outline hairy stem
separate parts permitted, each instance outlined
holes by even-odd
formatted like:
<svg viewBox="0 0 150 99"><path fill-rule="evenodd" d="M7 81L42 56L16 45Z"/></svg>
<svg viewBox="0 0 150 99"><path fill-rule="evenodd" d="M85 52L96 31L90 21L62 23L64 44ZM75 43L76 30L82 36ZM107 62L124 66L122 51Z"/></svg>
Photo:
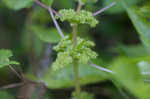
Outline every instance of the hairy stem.
<svg viewBox="0 0 150 99"><path fill-rule="evenodd" d="M56 27L58 32L63 39L64 35L58 23L57 22L53 13L57 14L58 16L62 16L60 14L50 7L47 6L38 0L35 1L35 2L42 7L48 10L51 16L54 23Z"/></svg>
<svg viewBox="0 0 150 99"><path fill-rule="evenodd" d="M77 25L75 23L73 26L73 47L75 48L76 47L77 39Z"/></svg>
<svg viewBox="0 0 150 99"><path fill-rule="evenodd" d="M100 70L106 72L113 74L116 72L112 72L114 71L108 69L101 66L95 65L97 64L89 63L89 65L93 66L91 67L95 67L95 68Z"/></svg>
<svg viewBox="0 0 150 99"><path fill-rule="evenodd" d="M12 84L0 87L0 90L6 90L6 89L18 87L24 85L24 83L15 83L13 84Z"/></svg>
<svg viewBox="0 0 150 99"><path fill-rule="evenodd" d="M82 7L82 4L79 2L77 9L77 13L79 13Z"/></svg>
<svg viewBox="0 0 150 99"><path fill-rule="evenodd" d="M48 10L50 8L38 0L35 1L35 2L42 7ZM51 8L54 14L59 15L57 16L61 16L61 14L56 11L55 10Z"/></svg>
<svg viewBox="0 0 150 99"><path fill-rule="evenodd" d="M64 37L64 35L62 31L61 30L61 29L56 20L52 10L50 7L48 10L50 14L55 25L58 31L58 32L63 39Z"/></svg>
<svg viewBox="0 0 150 99"><path fill-rule="evenodd" d="M42 7L46 9L48 9L48 6L47 6L38 0L35 1L35 2Z"/></svg>
<svg viewBox="0 0 150 99"><path fill-rule="evenodd" d="M103 12L112 7L116 4L116 2L112 2L112 3L105 7L97 11L92 15L95 16L102 13Z"/></svg>
<svg viewBox="0 0 150 99"><path fill-rule="evenodd" d="M21 80L22 78L18 72L10 65L9 66L9 67Z"/></svg>

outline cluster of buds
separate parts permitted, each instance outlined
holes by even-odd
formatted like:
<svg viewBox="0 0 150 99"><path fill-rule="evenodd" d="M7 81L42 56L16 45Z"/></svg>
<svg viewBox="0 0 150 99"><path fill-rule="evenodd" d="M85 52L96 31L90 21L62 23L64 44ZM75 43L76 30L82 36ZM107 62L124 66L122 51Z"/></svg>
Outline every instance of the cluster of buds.
<svg viewBox="0 0 150 99"><path fill-rule="evenodd" d="M94 47L95 44L91 41L86 40L79 37L77 37L77 44L75 48L73 46L73 42L70 36L65 36L58 44L58 45L54 47L54 51L55 49L58 53L56 61L54 62L52 66L54 70L57 70L64 67L65 66L69 66L67 65L72 64L74 59L77 60L79 60L77 61L81 64L87 64L90 60L95 58L97 57L97 53L91 50L91 47Z"/></svg>
<svg viewBox="0 0 150 99"><path fill-rule="evenodd" d="M87 24L91 26L91 27L95 27L98 23L98 21L96 20L91 12L85 10L81 10L78 14L75 10L71 9L63 9L59 11L59 14L61 15L57 15L56 18L61 20L63 23L63 21L67 21L71 23L72 24Z"/></svg>

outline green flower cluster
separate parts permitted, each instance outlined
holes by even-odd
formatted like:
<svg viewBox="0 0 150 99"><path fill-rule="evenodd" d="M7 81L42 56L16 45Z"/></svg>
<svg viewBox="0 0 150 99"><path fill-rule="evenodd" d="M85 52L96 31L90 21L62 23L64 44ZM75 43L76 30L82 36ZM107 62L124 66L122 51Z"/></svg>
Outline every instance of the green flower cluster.
<svg viewBox="0 0 150 99"><path fill-rule="evenodd" d="M78 62L82 64L86 64L92 59L97 57L97 53L91 50L91 46L92 48L95 44L93 42L85 40L79 37L77 39L77 44L75 49L73 46L73 42L71 38L72 37L66 36L65 38L64 36L64 40L63 38L58 45L54 47L54 51L55 50L60 53L58 53L56 61L54 62L52 66L54 70L57 70L64 67L65 66L69 65L69 64L73 63L74 58L75 59L79 61Z"/></svg>
<svg viewBox="0 0 150 99"><path fill-rule="evenodd" d="M94 17L92 13L84 10L82 10L78 13L76 12L72 9L63 9L59 11L60 15L59 17L57 14L56 18L61 20L62 21L66 21L66 20L70 22L72 24L88 24L92 27L93 27L97 26L95 25L99 23L98 22Z"/></svg>

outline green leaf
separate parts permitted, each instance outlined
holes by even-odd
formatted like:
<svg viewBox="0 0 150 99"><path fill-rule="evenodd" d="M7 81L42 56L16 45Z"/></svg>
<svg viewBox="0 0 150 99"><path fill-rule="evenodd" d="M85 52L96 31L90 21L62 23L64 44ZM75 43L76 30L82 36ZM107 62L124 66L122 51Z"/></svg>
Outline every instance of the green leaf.
<svg viewBox="0 0 150 99"><path fill-rule="evenodd" d="M59 71L54 71L50 68L47 72L47 73L44 78L43 80L46 84L48 87L49 88L54 88L52 89L59 88L64 88L73 87L74 85L74 79L73 66L71 65L72 66L67 66L62 69L58 70ZM103 72L95 68L88 65L81 65L80 63L79 68L79 74L80 84L83 85L93 83L99 82L100 81L104 81L108 76L109 75L105 72Z"/></svg>
<svg viewBox="0 0 150 99"><path fill-rule="evenodd" d="M150 22L148 20L150 19L148 18L141 17L138 13L138 10L140 10L136 7L131 7L133 8L128 8L127 11L130 18L136 29L139 34L142 41L146 47L150 48Z"/></svg>
<svg viewBox="0 0 150 99"><path fill-rule="evenodd" d="M121 58L120 56L120 58L114 61L112 66L114 67L111 69L115 72L113 76L113 78L128 90L133 94L140 99L149 99L150 97L149 90L150 92L150 86L143 81L142 76L140 72L138 65L137 67L137 62L143 58L139 59L134 59L123 57Z"/></svg>
<svg viewBox="0 0 150 99"><path fill-rule="evenodd" d="M32 23L35 24L39 24L44 25L50 22L51 22L51 20L49 16L49 14L47 10L42 8L43 7L38 6L38 8L37 6L35 10L34 8L31 14ZM30 26L29 25L29 27L30 27Z"/></svg>
<svg viewBox="0 0 150 99"><path fill-rule="evenodd" d="M6 58L7 59L0 59L0 68L10 65L19 65L19 63L15 61L10 61L10 60Z"/></svg>
<svg viewBox="0 0 150 99"><path fill-rule="evenodd" d="M29 7L33 4L34 0L2 0L6 5L7 7L15 10L19 10L20 9Z"/></svg>
<svg viewBox="0 0 150 99"><path fill-rule="evenodd" d="M139 3L141 0L133 2L131 3L127 0L120 0L120 4L125 8L132 22L140 36L141 39L143 43L146 47L150 48L150 28L149 28L150 26L149 17L147 17L148 12L149 14L149 8L147 4L145 8L145 5L144 7L140 7L136 6L137 2L138 1ZM149 5L150 7L150 4ZM145 13L147 14L144 14Z"/></svg>
<svg viewBox="0 0 150 99"><path fill-rule="evenodd" d="M130 57L140 57L150 55L149 49L148 51L143 45L132 45L128 46L124 45L120 45L116 48L118 49L114 49L118 51L116 52L119 52L119 55ZM142 53L141 54L141 52L142 52Z"/></svg>
<svg viewBox="0 0 150 99"><path fill-rule="evenodd" d="M112 7L105 11L107 13L114 14L121 13L125 12L125 9L123 8L133 6L142 1L143 0L117 0L119 1L113 0L103 0L103 7L105 7L112 3L113 2L117 1L115 2L117 2L115 6ZM125 4L124 5L124 3L125 3ZM122 7L122 5L123 5L123 6Z"/></svg>
<svg viewBox="0 0 150 99"><path fill-rule="evenodd" d="M8 66L9 64L9 59L7 58L3 58L5 59L0 59L0 68L5 67L3 66Z"/></svg>
<svg viewBox="0 0 150 99"><path fill-rule="evenodd" d="M117 2L115 6L112 7L105 11L105 13L109 13L113 14L125 12L125 9ZM116 0L103 0L103 7L105 7L109 5L110 4ZM131 0L131 1L132 1L133 0Z"/></svg>
<svg viewBox="0 0 150 99"><path fill-rule="evenodd" d="M9 64L15 65L19 65L20 63L16 61L10 61Z"/></svg>
<svg viewBox="0 0 150 99"><path fill-rule="evenodd" d="M120 0L117 2L121 4L120 5L126 9L136 5L144 0Z"/></svg>
<svg viewBox="0 0 150 99"><path fill-rule="evenodd" d="M0 49L0 68L7 66L11 64L18 65L19 63L15 61L10 61L9 58L10 57L12 56L12 52L10 50L6 50L2 49L1 51Z"/></svg>
<svg viewBox="0 0 150 99"><path fill-rule="evenodd" d="M9 59L8 58L12 56L12 54L10 50L6 50L2 49L0 51L0 68L4 67L5 66L9 65Z"/></svg>
<svg viewBox="0 0 150 99"><path fill-rule="evenodd" d="M51 43L55 43L59 42L61 38L59 34L55 28L50 28L50 29L39 25L35 25L31 28L32 30L39 38L41 40L45 42Z"/></svg>
<svg viewBox="0 0 150 99"><path fill-rule="evenodd" d="M3 59L8 58L12 56L12 52L9 50L4 49L0 49L0 59Z"/></svg>
<svg viewBox="0 0 150 99"><path fill-rule="evenodd" d="M150 60L142 60L137 63L137 64L139 67L144 80L150 80Z"/></svg>
<svg viewBox="0 0 150 99"><path fill-rule="evenodd" d="M42 0L42 2L48 6L51 6L53 2L53 0Z"/></svg>

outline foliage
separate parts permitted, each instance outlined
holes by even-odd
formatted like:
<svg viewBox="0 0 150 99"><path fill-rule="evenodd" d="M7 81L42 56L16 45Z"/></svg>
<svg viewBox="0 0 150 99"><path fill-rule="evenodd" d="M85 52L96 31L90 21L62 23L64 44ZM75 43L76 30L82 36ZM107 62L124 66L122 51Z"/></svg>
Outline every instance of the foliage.
<svg viewBox="0 0 150 99"><path fill-rule="evenodd" d="M52 28L51 29L47 28L44 27L39 25L40 26L36 25L38 26L34 25L36 26L32 26L31 30L38 36L40 40L45 41L43 42L55 43L59 42L61 38L60 37L56 29Z"/></svg>
<svg viewBox="0 0 150 99"><path fill-rule="evenodd" d="M48 88L55 89L65 88L69 88L74 86L74 78L73 67L73 63L72 65L64 67L63 68L56 71L55 71L50 68L48 69L46 74L44 75L44 79L41 79L41 81L44 81L48 87ZM108 77L109 79L109 74L105 72L101 71L100 71L97 69L89 65L83 64L79 64L79 74L80 84L83 85L89 84L91 83L95 83L101 81L101 82L107 80Z"/></svg>
<svg viewBox="0 0 150 99"><path fill-rule="evenodd" d="M125 12L125 8L124 10L120 3L118 3L110 9L106 10L105 14L106 13L111 13L112 14L121 13ZM103 7L104 7L110 4L111 3L115 1L113 0L103 0ZM133 1L135 0L131 0Z"/></svg>
<svg viewBox="0 0 150 99"><path fill-rule="evenodd" d="M144 45L146 45L149 49L150 47L150 29L149 28L150 24L147 20L149 19L146 17L146 15L148 8L144 8L144 12L143 13L143 8L134 7L132 8L127 9L127 11L131 19L137 30L140 35L142 42L143 40ZM144 14L144 16L140 15L141 14ZM141 13L139 14L137 13Z"/></svg>
<svg viewBox="0 0 150 99"><path fill-rule="evenodd" d="M56 99L70 99L70 94L72 91L72 99L78 99L76 93L70 89L65 88L72 88L79 81L83 91L81 91L81 99L96 99L96 97L103 97L107 99L131 99L135 98L140 99L150 99L149 91L150 93L150 50L150 2L146 0L39 0L39 2L35 0L0 0L0 48L2 48L0 51L0 86L4 86L13 82L21 82L25 80L33 83L30 88L34 87L35 93L31 92L30 94L32 94L39 98L43 93L43 86L47 88L46 93L51 95L45 98ZM3 68L12 65L18 65L19 63L11 60L18 60L21 62L23 79L21 80L14 78L7 68ZM6 99L13 99L18 93L14 87L14 90L4 91L0 91L0 97ZM107 12L98 17L92 15L99 9L108 6L111 2L116 2L116 5L103 12ZM77 7L82 8L80 11L75 11L76 4L81 4ZM72 29L76 31L77 35L70 34ZM64 37L59 35L60 30L64 32ZM51 9L54 15L54 19L51 18ZM19 74L14 68L13 73ZM77 66L79 71L74 71ZM23 90L24 94L26 96L26 90ZM96 27L93 29L89 29L88 24L91 28ZM13 56L12 52L14 52L15 57L11 57ZM97 63L94 65L88 63L90 63ZM84 91L86 91L93 93L91 94ZM6 50L6 48L13 51ZM111 73L106 70L112 71ZM67 24L71 24L71 27ZM92 49L94 46L94 52ZM56 9L59 10L57 13ZM79 78L75 80L76 77ZM8 73L8 76L5 74Z"/></svg>
<svg viewBox="0 0 150 99"><path fill-rule="evenodd" d="M118 47L113 49L113 50L117 50L120 55L122 56L126 56L131 58L135 58L140 57L149 56L150 54L149 50L147 49L142 45L132 45L128 46L122 45L118 45Z"/></svg>
<svg viewBox="0 0 150 99"><path fill-rule="evenodd" d="M2 0L7 6L8 7L12 9L17 10L28 7L30 7L34 1L35 0Z"/></svg>
<svg viewBox="0 0 150 99"><path fill-rule="evenodd" d="M19 63L15 61L10 61L9 59L12 55L11 51L10 50L6 50L2 49L0 51L0 68L13 64L18 65Z"/></svg>
<svg viewBox="0 0 150 99"><path fill-rule="evenodd" d="M150 68L150 65L149 60L141 60L143 61L139 61L137 64L140 69L141 75L142 73L143 80L148 81L150 79L149 74L150 70L149 72Z"/></svg>
<svg viewBox="0 0 150 99"><path fill-rule="evenodd" d="M51 6L53 2L53 0L42 0L42 2L48 6Z"/></svg>
<svg viewBox="0 0 150 99"><path fill-rule="evenodd" d="M150 89L150 88L149 84L147 84L143 81L142 76L139 69L137 65L138 61L139 63L141 59L142 60L144 61L144 58L130 59L122 57L120 57L120 58L114 61L112 69L115 73L113 76L114 78L115 79L124 86L129 90L136 96L140 99L148 99L150 96L148 93L149 93ZM150 59L150 58L145 58L145 59L149 61Z"/></svg>

